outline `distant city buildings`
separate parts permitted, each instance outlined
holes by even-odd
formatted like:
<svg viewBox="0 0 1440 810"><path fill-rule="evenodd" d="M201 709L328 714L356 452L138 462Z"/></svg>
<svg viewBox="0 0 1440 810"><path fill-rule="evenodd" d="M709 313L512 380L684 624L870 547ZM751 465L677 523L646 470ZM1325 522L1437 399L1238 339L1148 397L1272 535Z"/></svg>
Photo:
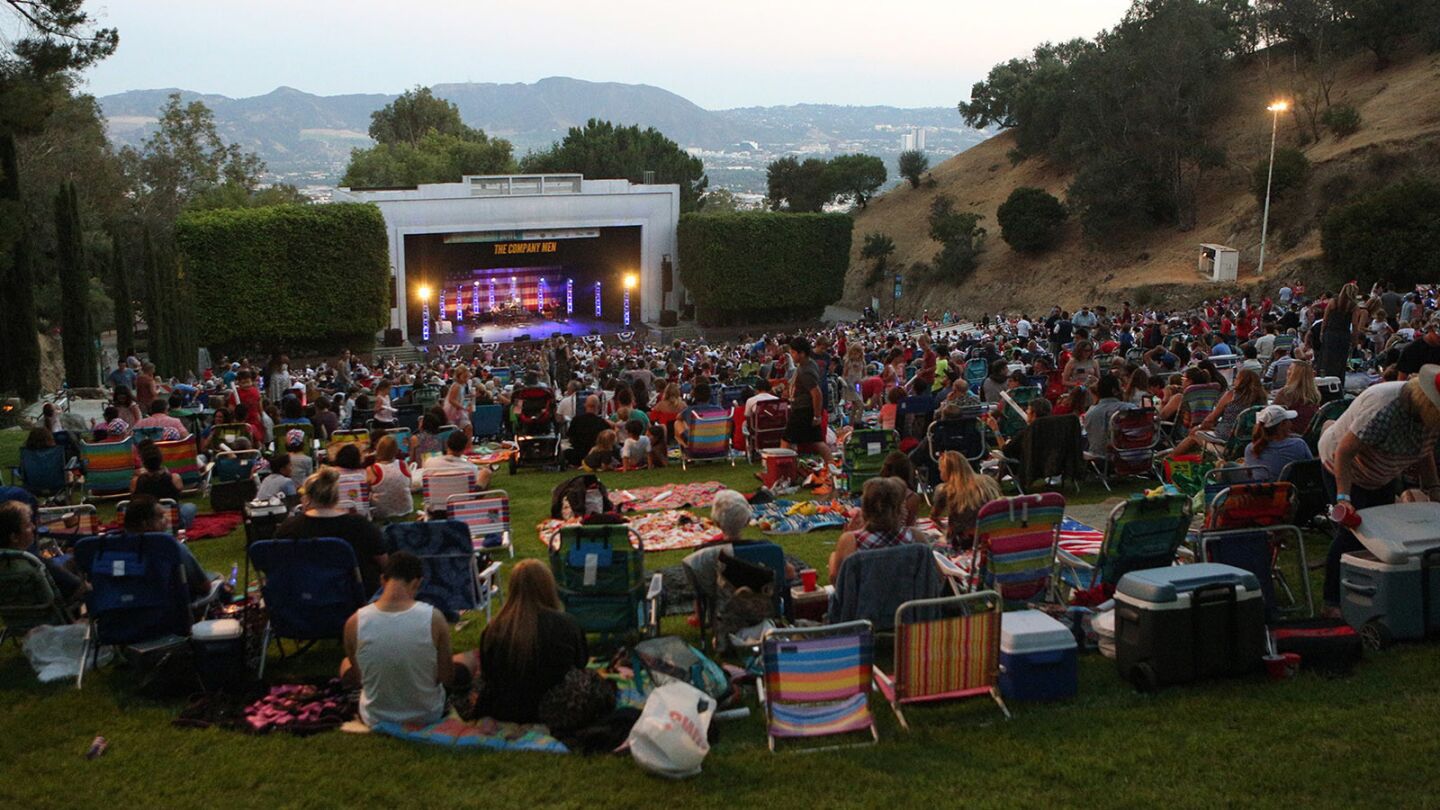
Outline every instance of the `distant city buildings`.
<svg viewBox="0 0 1440 810"><path fill-rule="evenodd" d="M901 151L925 151L926 147L926 136L927 128L923 127L913 129L909 132L903 134L901 138Z"/></svg>

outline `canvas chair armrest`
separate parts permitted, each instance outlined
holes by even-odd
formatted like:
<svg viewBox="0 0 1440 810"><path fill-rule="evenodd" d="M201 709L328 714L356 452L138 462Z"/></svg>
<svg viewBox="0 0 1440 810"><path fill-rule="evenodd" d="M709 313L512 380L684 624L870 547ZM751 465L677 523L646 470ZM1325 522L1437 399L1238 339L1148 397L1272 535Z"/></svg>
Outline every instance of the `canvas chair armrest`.
<svg viewBox="0 0 1440 810"><path fill-rule="evenodd" d="M877 688L888 702L894 702L895 698L895 685L893 679L881 669L877 664L872 667L872 675L874 683Z"/></svg>
<svg viewBox="0 0 1440 810"><path fill-rule="evenodd" d="M1087 561L1057 546L1056 551L1056 562L1061 565L1088 570L1094 570L1094 564Z"/></svg>

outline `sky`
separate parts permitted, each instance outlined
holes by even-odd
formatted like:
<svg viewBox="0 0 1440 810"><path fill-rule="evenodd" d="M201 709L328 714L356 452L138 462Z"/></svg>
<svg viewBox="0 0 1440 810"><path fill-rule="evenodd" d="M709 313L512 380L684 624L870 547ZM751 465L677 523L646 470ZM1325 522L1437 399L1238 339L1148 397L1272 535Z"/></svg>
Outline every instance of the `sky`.
<svg viewBox="0 0 1440 810"><path fill-rule="evenodd" d="M707 109L809 102L859 105L952 106L997 62L1026 54L1039 42L1090 36L1118 22L1130 0L903 0L895 3L847 0L711 0L469 0L242 0L91 0L85 4L104 24L120 29L118 53L86 72L89 93L101 96L127 90L175 87L236 97L264 94L282 85L322 95L367 92L395 93L412 86L454 82L531 82L551 76L655 85L679 94Z"/></svg>

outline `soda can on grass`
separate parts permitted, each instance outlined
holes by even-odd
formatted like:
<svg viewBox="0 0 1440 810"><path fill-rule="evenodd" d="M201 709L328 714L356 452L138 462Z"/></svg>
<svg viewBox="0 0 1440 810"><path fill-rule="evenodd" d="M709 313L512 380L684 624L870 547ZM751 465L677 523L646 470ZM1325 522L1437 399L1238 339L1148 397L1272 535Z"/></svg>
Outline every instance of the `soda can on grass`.
<svg viewBox="0 0 1440 810"><path fill-rule="evenodd" d="M86 754L86 758L92 760L102 756L108 748L108 741L102 736L96 736L90 745Z"/></svg>

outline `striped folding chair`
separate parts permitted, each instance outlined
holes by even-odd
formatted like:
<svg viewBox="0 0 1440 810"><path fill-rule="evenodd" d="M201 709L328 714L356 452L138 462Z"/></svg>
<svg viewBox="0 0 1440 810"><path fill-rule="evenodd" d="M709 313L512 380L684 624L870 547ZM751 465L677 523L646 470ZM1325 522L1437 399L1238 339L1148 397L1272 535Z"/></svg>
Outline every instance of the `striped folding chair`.
<svg viewBox="0 0 1440 810"><path fill-rule="evenodd" d="M999 692L1001 620L1004 599L995 591L980 591L973 594L905 602L896 611L895 673L893 677L885 673L878 665L874 667L875 682L905 730L911 729L901 707L905 703L935 702L987 696L993 699L1008 720L1010 714Z"/></svg>
<svg viewBox="0 0 1440 810"><path fill-rule="evenodd" d="M135 469L133 459L134 445L133 438L127 437L118 441L95 443L80 442L80 451L84 480L84 496L86 500L121 496L129 492L130 482Z"/></svg>
<svg viewBox="0 0 1440 810"><path fill-rule="evenodd" d="M689 463L708 461L729 461L734 466L734 458L730 451L730 444L732 423L729 412L721 409L702 411L692 408L684 412L685 438L680 444L682 459L682 469L687 468Z"/></svg>
<svg viewBox="0 0 1440 810"><path fill-rule="evenodd" d="M971 553L969 591L991 590L998 592L1006 604L1020 604L1049 597L1052 593L1051 582L1060 527L1064 520L1066 501L1058 492L999 498L986 504L977 512L975 541Z"/></svg>
<svg viewBox="0 0 1440 810"><path fill-rule="evenodd" d="M489 490L481 493L450 495L445 502L447 519L463 522L468 528L475 550L488 552L505 549L513 559L514 553L511 535L509 500L508 494L503 490Z"/></svg>
<svg viewBox="0 0 1440 810"><path fill-rule="evenodd" d="M61 540L73 541L100 533L100 524L96 507L91 504L39 507L35 520L35 528L42 533L42 543L47 540L58 545Z"/></svg>
<svg viewBox="0 0 1440 810"><path fill-rule="evenodd" d="M370 435L368 430L357 429L353 430L340 430L332 434L330 440L332 446L347 443L354 443L358 445L362 455L369 450Z"/></svg>
<svg viewBox="0 0 1440 810"><path fill-rule="evenodd" d="M340 507L368 518L370 513L370 490L364 470L342 472L339 476L337 484L339 494L338 503Z"/></svg>
<svg viewBox="0 0 1440 810"><path fill-rule="evenodd" d="M178 541L182 543L186 542L186 533L181 524L179 504L175 499L163 498L158 500L158 505L166 512L169 532ZM116 505L116 521L123 525L126 510L129 504L129 499L119 501Z"/></svg>
<svg viewBox="0 0 1440 810"><path fill-rule="evenodd" d="M439 472L433 471L422 471L422 498L423 508L426 513L446 512L448 498L454 495L468 495L477 492L476 477L475 473L469 471Z"/></svg>
<svg viewBox="0 0 1440 810"><path fill-rule="evenodd" d="M196 455L194 442L190 438L167 442L156 442L155 446L161 451L163 464L166 470L181 477L183 489L186 494L203 493L208 487L208 469L200 464Z"/></svg>
<svg viewBox="0 0 1440 810"><path fill-rule="evenodd" d="M872 738L866 744L878 742L878 733L869 704L873 675L873 635L870 623L862 620L840 624L801 628L771 628L762 637L763 677L760 682L761 699L765 707L768 744L773 753L778 739L800 739L868 732Z"/></svg>

